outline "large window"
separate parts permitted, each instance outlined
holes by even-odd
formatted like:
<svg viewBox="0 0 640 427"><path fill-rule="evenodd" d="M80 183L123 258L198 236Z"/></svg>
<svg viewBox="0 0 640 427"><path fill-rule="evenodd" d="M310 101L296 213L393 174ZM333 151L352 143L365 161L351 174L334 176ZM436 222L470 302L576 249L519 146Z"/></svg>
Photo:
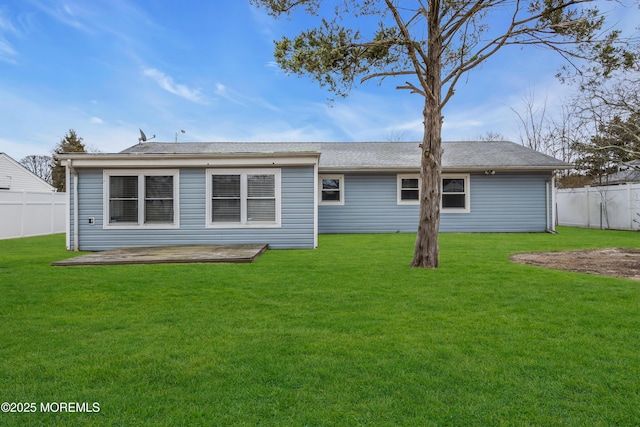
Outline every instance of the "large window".
<svg viewBox="0 0 640 427"><path fill-rule="evenodd" d="M469 174L442 174L441 190L442 194L441 201L441 208L443 213L465 213L470 211ZM419 175L415 174L409 175L397 175L397 201L399 205L412 205L419 204L420 188L420 180Z"/></svg>
<svg viewBox="0 0 640 427"><path fill-rule="evenodd" d="M151 228L172 228L178 226L178 182L179 172L175 170L157 170L143 171L116 170L104 172L104 191L105 203L104 224L105 228L113 227L126 228L146 227Z"/></svg>
<svg viewBox="0 0 640 427"><path fill-rule="evenodd" d="M336 205L344 205L344 175L319 175L319 204Z"/></svg>
<svg viewBox="0 0 640 427"><path fill-rule="evenodd" d="M219 170L207 170L207 227L280 227L280 169L240 170L219 169Z"/></svg>

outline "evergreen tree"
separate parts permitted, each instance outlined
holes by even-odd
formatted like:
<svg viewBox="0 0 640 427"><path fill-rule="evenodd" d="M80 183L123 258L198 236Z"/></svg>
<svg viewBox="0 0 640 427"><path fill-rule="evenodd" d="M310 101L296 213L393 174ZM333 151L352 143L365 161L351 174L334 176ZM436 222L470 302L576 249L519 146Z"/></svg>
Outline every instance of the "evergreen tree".
<svg viewBox="0 0 640 427"><path fill-rule="evenodd" d="M59 143L53 151L54 155L65 153L73 153L77 152L82 153L86 152L86 148L83 142L83 138L79 137L73 129L70 129L68 133L61 139ZM54 162L52 169L52 176L53 186L56 187L57 191L62 192L66 191L66 185L65 168L57 158Z"/></svg>
<svg viewBox="0 0 640 427"><path fill-rule="evenodd" d="M575 145L575 150L580 154L576 162L576 167L587 175L599 179L601 183L606 182L607 175L617 172L621 166L626 164L630 161L640 158L640 112L635 112L624 119L619 116L614 116L612 120L600 127L598 135L592 137L589 143L580 143Z"/></svg>

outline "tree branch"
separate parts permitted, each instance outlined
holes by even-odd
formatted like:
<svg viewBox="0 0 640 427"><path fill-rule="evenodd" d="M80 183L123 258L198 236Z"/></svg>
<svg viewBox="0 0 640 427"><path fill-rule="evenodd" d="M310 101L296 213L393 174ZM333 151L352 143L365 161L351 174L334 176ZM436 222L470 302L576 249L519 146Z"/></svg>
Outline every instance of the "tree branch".
<svg viewBox="0 0 640 427"><path fill-rule="evenodd" d="M422 72L421 65L417 58L418 54L421 56L423 64L428 64L427 57L421 49L417 48L417 44L413 42L413 40L407 28L399 14L397 9L390 0L385 0L385 1L405 39L406 44L405 45L410 60L415 70L415 74L419 81L425 95L435 102L436 98L429 87Z"/></svg>

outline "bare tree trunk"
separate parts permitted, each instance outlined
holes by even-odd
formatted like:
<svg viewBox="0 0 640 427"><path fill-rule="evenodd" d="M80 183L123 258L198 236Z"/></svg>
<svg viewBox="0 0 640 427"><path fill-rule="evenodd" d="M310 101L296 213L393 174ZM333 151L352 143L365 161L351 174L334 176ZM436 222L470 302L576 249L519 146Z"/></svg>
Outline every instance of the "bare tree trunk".
<svg viewBox="0 0 640 427"><path fill-rule="evenodd" d="M440 24L440 0L431 0L427 11L428 31L428 48L426 66L424 73L425 104L423 112L424 120L424 134L422 143L420 209L419 221L413 260L410 266L425 268L437 268L439 263L439 251L438 238L440 215L442 158L442 145L441 141L442 121L441 111L442 103L441 59L442 49L442 38Z"/></svg>
<svg viewBox="0 0 640 427"><path fill-rule="evenodd" d="M425 268L438 268L439 251L438 238L440 214L442 154L441 133L441 117L439 108L430 105L426 101L425 111L424 134L422 146L421 173L421 192L419 222L413 260L410 266Z"/></svg>

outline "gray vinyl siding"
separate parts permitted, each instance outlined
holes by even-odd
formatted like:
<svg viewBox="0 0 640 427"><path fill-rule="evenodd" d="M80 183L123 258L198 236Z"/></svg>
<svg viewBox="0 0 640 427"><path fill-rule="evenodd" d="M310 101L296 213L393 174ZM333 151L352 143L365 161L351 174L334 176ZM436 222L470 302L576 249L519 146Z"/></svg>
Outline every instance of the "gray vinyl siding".
<svg viewBox="0 0 640 427"><path fill-rule="evenodd" d="M344 233L378 233L401 232L413 232L417 230L418 218L418 211L417 206L408 205L397 205L396 189L397 185L396 174L380 174L376 175L354 174L344 174L344 205L318 205L318 230L320 234Z"/></svg>
<svg viewBox="0 0 640 427"><path fill-rule="evenodd" d="M81 203L79 207L79 250L102 250L126 246L148 246L204 244L268 243L270 248L314 248L314 167L281 167L281 228L236 228L224 229L206 228L206 168L180 168L179 184L180 224L179 229L104 229L103 188L103 171L99 169L89 169L79 170L79 189ZM89 225L89 217L95 218L95 225ZM73 235L70 242L73 246Z"/></svg>
<svg viewBox="0 0 640 427"><path fill-rule="evenodd" d="M547 173L533 174L497 173L495 175L471 174L469 187L470 193L470 213L441 213L440 232L545 232L546 224L545 181L551 176ZM417 228L419 207L415 205L397 205L397 174L344 174L344 205L338 206L319 205L318 210L318 219L319 233L325 234L336 233L372 233L415 232Z"/></svg>
<svg viewBox="0 0 640 427"><path fill-rule="evenodd" d="M471 199L470 203L471 213L465 214L442 213L440 231L445 232L545 232L547 223L546 180L551 176L547 174L506 174L496 173L496 175L471 175L470 192Z"/></svg>

